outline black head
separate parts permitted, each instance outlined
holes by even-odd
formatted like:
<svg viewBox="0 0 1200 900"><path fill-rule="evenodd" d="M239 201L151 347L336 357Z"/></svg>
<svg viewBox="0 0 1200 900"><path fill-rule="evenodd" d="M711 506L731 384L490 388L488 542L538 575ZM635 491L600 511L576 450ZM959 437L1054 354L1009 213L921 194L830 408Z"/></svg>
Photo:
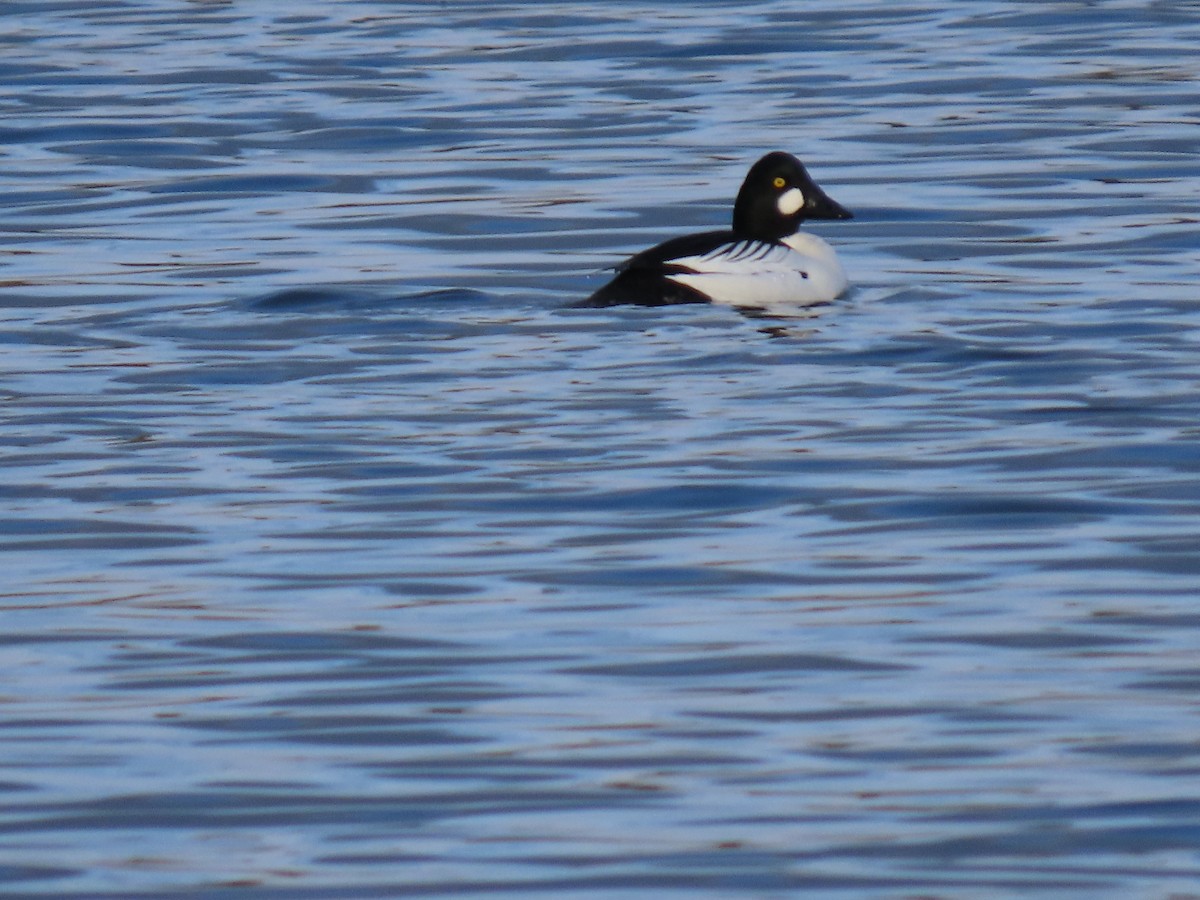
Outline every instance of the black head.
<svg viewBox="0 0 1200 900"><path fill-rule="evenodd" d="M763 157L751 167L736 198L733 216L733 231L746 237L764 240L779 240L795 233L805 219L851 219L852 214L830 198L813 182L799 160L787 152L775 151Z"/></svg>

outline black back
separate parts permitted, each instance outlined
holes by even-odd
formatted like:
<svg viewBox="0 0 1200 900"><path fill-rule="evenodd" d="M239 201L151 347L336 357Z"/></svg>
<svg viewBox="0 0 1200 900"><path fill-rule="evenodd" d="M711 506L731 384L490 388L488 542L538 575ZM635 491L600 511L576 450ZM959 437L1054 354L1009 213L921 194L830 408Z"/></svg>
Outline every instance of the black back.
<svg viewBox="0 0 1200 900"><path fill-rule="evenodd" d="M601 307L630 304L652 306L710 302L711 298L697 290L665 278L667 274L692 271L686 267L675 264L674 260L707 253L722 245L734 243L739 239L733 231L715 231L681 236L667 241L639 253L617 266L617 276L579 305L583 307Z"/></svg>

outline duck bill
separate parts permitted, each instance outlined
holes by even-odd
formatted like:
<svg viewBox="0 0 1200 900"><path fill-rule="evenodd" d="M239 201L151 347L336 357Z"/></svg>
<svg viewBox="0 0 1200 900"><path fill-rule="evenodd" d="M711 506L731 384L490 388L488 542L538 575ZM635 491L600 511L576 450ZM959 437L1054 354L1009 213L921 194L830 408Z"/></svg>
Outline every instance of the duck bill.
<svg viewBox="0 0 1200 900"><path fill-rule="evenodd" d="M854 218L852 213L822 192L817 192L807 200L804 211L804 215L806 219L845 220Z"/></svg>

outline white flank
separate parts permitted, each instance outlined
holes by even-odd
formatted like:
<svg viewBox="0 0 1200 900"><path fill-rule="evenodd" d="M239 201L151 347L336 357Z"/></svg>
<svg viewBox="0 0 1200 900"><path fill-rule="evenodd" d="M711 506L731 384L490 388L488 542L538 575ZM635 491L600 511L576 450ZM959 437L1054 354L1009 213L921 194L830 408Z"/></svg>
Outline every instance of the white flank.
<svg viewBox="0 0 1200 900"><path fill-rule="evenodd" d="M800 210L805 205L805 197L800 189L793 187L781 194L777 201L777 207L781 214L785 216L791 216Z"/></svg>
<svg viewBox="0 0 1200 900"><path fill-rule="evenodd" d="M832 247L820 238L810 234L799 233L784 239L784 246L747 240L726 245L706 254L672 260L676 264L689 268L690 272L668 274L666 278L701 292L715 303L780 312L833 300L848 287L847 279Z"/></svg>

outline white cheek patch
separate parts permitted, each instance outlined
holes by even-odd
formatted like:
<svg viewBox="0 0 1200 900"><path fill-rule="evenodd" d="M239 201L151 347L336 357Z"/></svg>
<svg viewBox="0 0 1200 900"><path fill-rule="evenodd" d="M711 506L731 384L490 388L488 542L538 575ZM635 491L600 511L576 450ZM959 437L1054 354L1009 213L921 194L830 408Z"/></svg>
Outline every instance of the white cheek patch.
<svg viewBox="0 0 1200 900"><path fill-rule="evenodd" d="M791 216L798 212L805 205L805 197L800 189L794 187L789 189L779 196L777 203L777 207L780 213L786 216Z"/></svg>

